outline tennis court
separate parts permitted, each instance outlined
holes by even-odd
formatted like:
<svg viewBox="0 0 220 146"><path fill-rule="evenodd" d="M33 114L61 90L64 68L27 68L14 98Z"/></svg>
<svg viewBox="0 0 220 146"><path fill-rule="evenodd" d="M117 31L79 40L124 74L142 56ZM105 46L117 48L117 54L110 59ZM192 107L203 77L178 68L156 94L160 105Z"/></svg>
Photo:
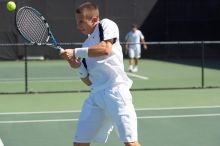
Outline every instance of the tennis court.
<svg viewBox="0 0 220 146"><path fill-rule="evenodd" d="M84 85L78 78L73 70L68 65L68 63L63 60L55 60L33 61L27 61L27 75L25 75L25 68L24 61L20 61L4 61L0 62L0 68L1 72L0 77L0 93L24 93L26 87L28 92L36 93L41 92L56 92L87 91L90 89ZM128 73L128 75L134 82L132 89L137 90L143 89L186 88L201 88L203 82L205 87L220 87L220 60L215 60L207 59L205 63L203 78L202 76L201 59L179 59L162 60L148 59L141 59L139 66L139 73ZM128 60L126 59L124 60L125 66L126 71L128 67ZM27 88L25 85L25 76L27 76Z"/></svg>
<svg viewBox="0 0 220 146"><path fill-rule="evenodd" d="M159 60L143 59L140 63L138 73L128 73L128 75L134 82L132 89L133 98L138 117L139 138L142 145L166 146L193 146L197 145L202 146L218 146L220 143L219 139L220 131L219 121L220 119L220 92L219 88L209 88L209 85L214 86L220 84L220 71L218 67L218 61L211 61L212 67L206 61L205 74L205 82L206 88L201 89L201 68L198 60ZM89 92L76 92L79 91L87 91L90 89L82 84L76 76L74 71L68 67L67 63L61 60L48 60L44 61L28 61L28 87L31 94L0 94L0 136L6 146L10 146L14 145L21 146L27 145L32 146L42 145L40 146L60 145L65 146L72 145L72 137L83 101ZM12 92L20 92L24 91L24 61L6 61L1 63L1 83L1 92L5 91ZM118 142L116 133L114 131L109 139L108 145L122 145ZM125 70L128 65L128 60L125 59ZM103 144L92 144L95 146L100 146Z"/></svg>
<svg viewBox="0 0 220 146"><path fill-rule="evenodd" d="M219 140L220 130L219 122L220 118L220 89L197 89L191 90L169 90L147 91L132 91L133 98L138 117L139 138L142 145L167 146L193 146L197 145L202 146L218 146L220 142ZM61 93L57 94L32 94L4 95L0 95L0 134L5 146L10 146L14 145L21 146L27 145L32 146L47 146L51 145L56 146L65 146L72 145L72 137L79 114L81 105L88 93ZM117 140L115 132L113 132L109 139L108 145L121 145ZM101 146L101 144L96 144L95 142L94 146Z"/></svg>
<svg viewBox="0 0 220 146"><path fill-rule="evenodd" d="M147 1L143 0L121 1L95 1L100 9L100 19L108 18L118 25L120 32L120 39L123 50L125 68L127 75L134 81L131 90L138 119L139 143L144 146L220 146L220 139L220 67L219 50L220 46L219 27L219 8L220 4L218 0L208 1L169 1L157 0ZM0 27L0 137L5 146L72 146L73 136L83 102L89 94L89 87L85 86L65 60L61 59L58 51L53 48L59 49L59 45L65 48L76 48L81 47L84 37L75 28L79 27L78 19L74 17L74 10L82 1L62 0L40 1L32 0L28 1L24 0L15 1L17 9L9 12L4 8L9 0L0 0L0 16L1 20ZM124 38L133 23L137 23L147 42L148 49L142 51L141 59L138 65L138 72L128 72L128 54L126 54ZM114 130L105 146L118 146L123 144L118 141L117 134ZM104 40L100 32L105 29L99 29L99 41ZM92 146L104 146L101 144L92 142ZM119 41L118 37L113 37L111 42ZM36 42L41 35L43 39ZM101 25L103 21L97 22Z"/></svg>

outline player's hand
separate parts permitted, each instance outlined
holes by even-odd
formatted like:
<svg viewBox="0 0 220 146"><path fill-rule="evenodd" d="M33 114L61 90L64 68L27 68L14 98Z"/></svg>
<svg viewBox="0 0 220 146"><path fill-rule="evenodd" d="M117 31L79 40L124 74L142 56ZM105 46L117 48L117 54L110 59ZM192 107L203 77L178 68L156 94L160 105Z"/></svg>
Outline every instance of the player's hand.
<svg viewBox="0 0 220 146"><path fill-rule="evenodd" d="M126 51L128 48L128 44L126 42L125 47Z"/></svg>
<svg viewBox="0 0 220 146"><path fill-rule="evenodd" d="M60 52L61 57L62 57L67 60L74 58L77 58L75 57L75 53L74 49L65 49L64 51Z"/></svg>
<svg viewBox="0 0 220 146"><path fill-rule="evenodd" d="M79 68L81 64L80 58L70 58L72 59L67 59L67 60L69 64L72 68Z"/></svg>
<svg viewBox="0 0 220 146"><path fill-rule="evenodd" d="M67 54L65 50L61 50L60 52L60 56L64 59L68 60Z"/></svg>
<svg viewBox="0 0 220 146"><path fill-rule="evenodd" d="M145 50L149 49L148 48L146 44L143 45Z"/></svg>
<svg viewBox="0 0 220 146"><path fill-rule="evenodd" d="M77 68L80 67L81 63L80 58L76 58L74 52L75 52L74 49L67 49L65 50L64 50L60 52L60 56L68 61L69 65L73 68Z"/></svg>

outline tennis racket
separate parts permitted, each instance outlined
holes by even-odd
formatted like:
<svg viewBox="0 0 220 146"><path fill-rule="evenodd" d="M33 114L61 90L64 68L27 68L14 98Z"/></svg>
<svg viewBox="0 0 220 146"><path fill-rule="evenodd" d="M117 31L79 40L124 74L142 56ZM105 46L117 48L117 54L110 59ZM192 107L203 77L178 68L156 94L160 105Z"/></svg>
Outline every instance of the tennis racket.
<svg viewBox="0 0 220 146"><path fill-rule="evenodd" d="M18 30L23 37L25 39L29 42L33 44L40 45L46 45L51 47L61 52L63 51L63 48L60 47L54 37L46 20L42 15L42 14L32 7L24 6L17 11L16 18L16 26Z"/></svg>

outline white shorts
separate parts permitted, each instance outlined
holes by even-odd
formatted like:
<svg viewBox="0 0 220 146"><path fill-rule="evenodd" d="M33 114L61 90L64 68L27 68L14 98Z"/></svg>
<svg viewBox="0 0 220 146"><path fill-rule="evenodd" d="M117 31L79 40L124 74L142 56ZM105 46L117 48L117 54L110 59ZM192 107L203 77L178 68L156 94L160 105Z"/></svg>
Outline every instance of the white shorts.
<svg viewBox="0 0 220 146"><path fill-rule="evenodd" d="M90 95L85 101L81 112L76 131L75 135L74 142L83 143L89 143L93 141L100 142L107 142L108 137L114 126L118 134L121 142L132 142L137 141L137 119L134 107L132 103L132 97L128 88L124 86L119 85L115 87L110 89L105 89L101 91L94 93L90 93Z"/></svg>
<svg viewBox="0 0 220 146"><path fill-rule="evenodd" d="M136 47L134 48L129 48L128 52L129 58L133 58L132 59L134 58L139 59L141 56L141 48L140 47Z"/></svg>

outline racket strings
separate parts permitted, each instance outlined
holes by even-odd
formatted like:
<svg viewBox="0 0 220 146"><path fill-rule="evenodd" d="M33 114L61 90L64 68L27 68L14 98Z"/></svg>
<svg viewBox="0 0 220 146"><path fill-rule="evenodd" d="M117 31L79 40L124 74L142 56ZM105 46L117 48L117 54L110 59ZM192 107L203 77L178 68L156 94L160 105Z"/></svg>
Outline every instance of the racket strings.
<svg viewBox="0 0 220 146"><path fill-rule="evenodd" d="M31 14L31 18L32 17L35 19L30 19L30 22L32 27L30 27L32 31L31 31L33 36L37 35L36 36L35 38L38 39L34 41L36 42L40 42L39 43L41 42L44 43L46 42L46 38L45 40L44 36L47 37L47 28L45 28L45 25L41 25L45 23L41 23L42 20L38 17L37 16L32 14L33 13L29 13Z"/></svg>
<svg viewBox="0 0 220 146"><path fill-rule="evenodd" d="M42 17L38 15L30 9L24 9L17 13L16 20L18 28L24 37L31 41L31 42L40 43L46 43L48 40L48 27L44 21L46 20Z"/></svg>

